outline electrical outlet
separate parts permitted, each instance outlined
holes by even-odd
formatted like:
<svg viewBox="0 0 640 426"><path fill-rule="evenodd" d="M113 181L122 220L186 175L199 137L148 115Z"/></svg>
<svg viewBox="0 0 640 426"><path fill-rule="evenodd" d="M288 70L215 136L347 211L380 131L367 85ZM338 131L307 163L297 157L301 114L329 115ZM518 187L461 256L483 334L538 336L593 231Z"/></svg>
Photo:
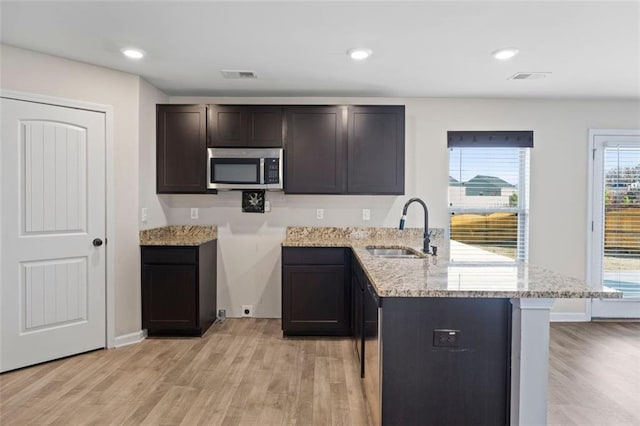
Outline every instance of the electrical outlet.
<svg viewBox="0 0 640 426"><path fill-rule="evenodd" d="M226 318L226 310L222 309L220 309L219 311L218 309L218 313L217 317L220 322L224 322Z"/></svg>
<svg viewBox="0 0 640 426"><path fill-rule="evenodd" d="M317 209L316 210L316 217L318 220L322 220L324 217L324 209L319 208Z"/></svg>
<svg viewBox="0 0 640 426"><path fill-rule="evenodd" d="M362 220L365 221L369 221L371 218L371 213L370 209L362 209Z"/></svg>
<svg viewBox="0 0 640 426"><path fill-rule="evenodd" d="M242 305L241 308L242 308L241 317L253 317L253 310L252 305Z"/></svg>
<svg viewBox="0 0 640 426"><path fill-rule="evenodd" d="M199 209L197 208L191 208L191 210L190 215L191 219L198 219L199 217Z"/></svg>
<svg viewBox="0 0 640 426"><path fill-rule="evenodd" d="M148 209L145 207L144 206L141 210L141 221L143 222L147 222L148 216Z"/></svg>
<svg viewBox="0 0 640 426"><path fill-rule="evenodd" d="M265 200L264 207L264 211L266 212L270 212L271 210L271 205L270 201Z"/></svg>
<svg viewBox="0 0 640 426"><path fill-rule="evenodd" d="M433 334L433 347L459 347L460 345L461 330L441 329L434 329Z"/></svg>

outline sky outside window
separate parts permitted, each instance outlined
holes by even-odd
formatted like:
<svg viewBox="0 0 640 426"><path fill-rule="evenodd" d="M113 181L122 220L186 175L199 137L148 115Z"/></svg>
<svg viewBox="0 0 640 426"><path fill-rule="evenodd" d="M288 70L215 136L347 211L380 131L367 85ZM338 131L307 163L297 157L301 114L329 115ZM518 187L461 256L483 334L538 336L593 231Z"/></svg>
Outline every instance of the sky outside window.
<svg viewBox="0 0 640 426"><path fill-rule="evenodd" d="M478 175L498 177L513 185L518 185L519 181L520 153L519 148L450 148L450 164L449 168L450 172L450 176L461 182L466 182Z"/></svg>

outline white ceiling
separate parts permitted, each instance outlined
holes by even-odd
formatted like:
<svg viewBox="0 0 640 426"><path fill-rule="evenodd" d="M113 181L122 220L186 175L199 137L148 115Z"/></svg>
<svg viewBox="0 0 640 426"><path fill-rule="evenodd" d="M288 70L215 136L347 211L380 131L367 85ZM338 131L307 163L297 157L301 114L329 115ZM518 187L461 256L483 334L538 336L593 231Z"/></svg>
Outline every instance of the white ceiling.
<svg viewBox="0 0 640 426"><path fill-rule="evenodd" d="M640 99L640 1L579 2L470 1L370 2L274 2L150 1L100 2L1 2L1 42L11 45L141 75L169 95L236 96L325 96L611 98ZM223 80L221 69L254 70L260 77L256 80ZM494 49L509 46L519 47L520 54L508 62L499 62L489 55ZM359 64L347 58L346 49L361 46L373 49L373 56ZM530 81L506 80L516 72L553 72L548 78ZM147 56L138 62L127 59L119 52L122 47L132 45L147 51Z"/></svg>

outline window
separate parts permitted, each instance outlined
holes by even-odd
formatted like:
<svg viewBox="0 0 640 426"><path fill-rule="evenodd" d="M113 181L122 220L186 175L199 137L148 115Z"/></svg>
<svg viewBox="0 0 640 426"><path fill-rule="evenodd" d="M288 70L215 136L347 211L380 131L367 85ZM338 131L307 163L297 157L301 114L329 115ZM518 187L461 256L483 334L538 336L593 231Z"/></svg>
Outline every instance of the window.
<svg viewBox="0 0 640 426"><path fill-rule="evenodd" d="M490 261L503 262L526 261L528 249L529 183L529 152L533 144L533 132L449 132L449 205L452 261Z"/></svg>

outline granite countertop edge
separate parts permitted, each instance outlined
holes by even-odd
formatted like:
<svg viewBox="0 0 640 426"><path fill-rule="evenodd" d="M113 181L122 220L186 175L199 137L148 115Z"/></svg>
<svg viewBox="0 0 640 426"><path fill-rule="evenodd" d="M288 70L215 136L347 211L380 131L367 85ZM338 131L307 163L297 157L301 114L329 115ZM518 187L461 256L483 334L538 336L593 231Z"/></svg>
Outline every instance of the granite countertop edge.
<svg viewBox="0 0 640 426"><path fill-rule="evenodd" d="M213 225L168 225L166 226L139 231L139 245L143 247L152 246L198 246L217 239L217 226Z"/></svg>
<svg viewBox="0 0 640 426"><path fill-rule="evenodd" d="M379 297L431 297L454 298L577 298L605 298L609 299L622 298L622 293L615 291L601 291L597 289L590 290L586 288L573 289L525 290L498 290L472 289L464 290L415 288L415 281L427 282L430 277L433 282L443 283L448 280L445 274L450 263L448 259L448 248L442 237L443 233L436 237L436 244L442 247L437 257L429 255L421 259L381 259L367 253L364 247L375 246L421 249L415 238L411 241L402 242L392 237L387 244L382 240L373 241L360 238L340 237L336 239L299 236L292 237L288 234L281 247L337 247L350 248L360 262L366 275ZM584 281L522 262L515 265L519 268L527 269L527 276L538 275L539 281L546 279L578 287L583 286L588 287ZM403 269L413 269L413 273L417 272L433 276L415 278L411 278L411 271L404 274ZM488 264L489 268L495 264Z"/></svg>

